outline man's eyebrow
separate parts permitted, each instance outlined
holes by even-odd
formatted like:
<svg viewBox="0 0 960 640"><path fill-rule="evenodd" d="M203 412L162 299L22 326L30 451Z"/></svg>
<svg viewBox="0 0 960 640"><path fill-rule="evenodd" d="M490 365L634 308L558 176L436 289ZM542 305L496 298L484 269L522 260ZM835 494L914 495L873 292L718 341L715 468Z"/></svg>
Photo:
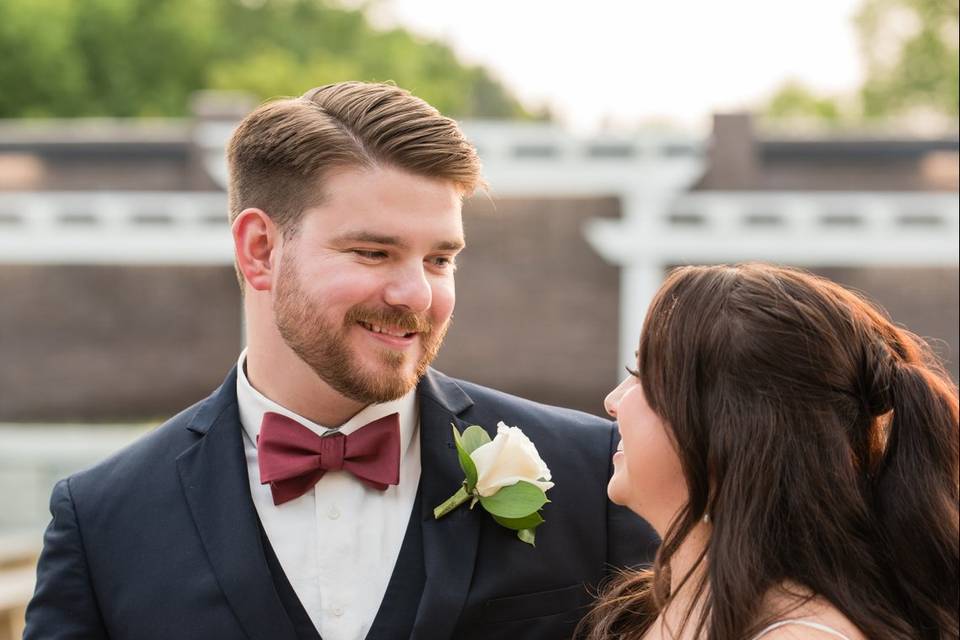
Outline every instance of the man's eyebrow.
<svg viewBox="0 0 960 640"><path fill-rule="evenodd" d="M458 251L462 250L465 246L465 242L459 239L454 241L444 241L437 244L434 247L435 250L446 251Z"/></svg>
<svg viewBox="0 0 960 640"><path fill-rule="evenodd" d="M395 236L391 236L367 231L359 231L355 232L348 232L333 239L335 243L362 242L378 244L401 247L402 248L406 246L404 242L399 238Z"/></svg>
<svg viewBox="0 0 960 640"><path fill-rule="evenodd" d="M394 246L402 249L407 247L406 243L398 237L367 231L358 231L354 232L348 232L334 238L333 243L338 244L356 242L378 244L389 246ZM465 247L465 243L462 239L442 241L433 246L433 250L442 251L460 251Z"/></svg>

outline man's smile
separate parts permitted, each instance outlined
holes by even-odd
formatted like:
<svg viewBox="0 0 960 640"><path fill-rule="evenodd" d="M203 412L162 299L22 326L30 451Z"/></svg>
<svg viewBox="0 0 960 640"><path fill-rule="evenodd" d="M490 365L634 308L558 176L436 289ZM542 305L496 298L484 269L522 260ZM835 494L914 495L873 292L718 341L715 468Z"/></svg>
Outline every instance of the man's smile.
<svg viewBox="0 0 960 640"><path fill-rule="evenodd" d="M372 324L362 321L357 322L364 328L375 333L384 334L396 337L411 337L417 334L415 332L408 332L402 329L389 327L384 327Z"/></svg>
<svg viewBox="0 0 960 640"><path fill-rule="evenodd" d="M366 333L379 342L393 348L405 349L414 343L419 333L417 332L408 332L402 329L394 327L374 325L363 321L356 322Z"/></svg>

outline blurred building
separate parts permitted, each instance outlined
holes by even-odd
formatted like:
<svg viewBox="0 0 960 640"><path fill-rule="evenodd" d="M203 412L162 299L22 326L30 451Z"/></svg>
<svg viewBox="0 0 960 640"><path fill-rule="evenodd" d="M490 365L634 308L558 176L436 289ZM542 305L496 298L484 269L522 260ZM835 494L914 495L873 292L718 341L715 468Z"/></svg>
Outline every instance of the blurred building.
<svg viewBox="0 0 960 640"><path fill-rule="evenodd" d="M0 422L73 421L98 422L159 420L202 398L218 385L242 348L241 303L226 241L209 250L200 240L208 236L228 239L220 146L230 125L247 109L205 103L191 121L17 121L0 123L0 239L6 235L8 256L0 258ZM550 175L517 173L524 162L558 163L558 170L580 175L579 164L568 162L571 142L556 131L468 122L488 170L492 189L466 202L464 216L468 244L457 275L459 296L454 323L436 366L445 372L545 402L601 413L603 396L616 384L628 337L639 333L638 315L624 312L629 285L619 265L602 255L587 230L599 220L618 225L631 205L613 187L607 189L604 176L645 172L643 137L577 140L577 151L597 177L590 188L550 189ZM760 204L747 217L758 225L776 226L778 218L763 208L762 194L788 192L802 201L804 194L945 194L955 202L958 189L958 136L924 139L850 134L795 138L756 131L750 115L717 115L710 140L659 140L651 164L684 160L688 169L673 181L695 202L697 193ZM815 270L861 291L887 308L895 320L931 339L956 379L958 372L958 260L912 267L880 255L863 266L816 264ZM921 209L928 200L907 200L921 207L902 223L932 235L957 233L952 219ZM49 258L14 249L29 229L47 234ZM151 248L113 239L119 216L153 241ZM70 234L77 230L120 251L125 259L103 259L95 244L79 248ZM696 227L700 218L678 206L667 212L673 226ZM859 213L841 209L820 217L823 225L849 226ZM190 209L190 231L182 233L182 215Z"/></svg>

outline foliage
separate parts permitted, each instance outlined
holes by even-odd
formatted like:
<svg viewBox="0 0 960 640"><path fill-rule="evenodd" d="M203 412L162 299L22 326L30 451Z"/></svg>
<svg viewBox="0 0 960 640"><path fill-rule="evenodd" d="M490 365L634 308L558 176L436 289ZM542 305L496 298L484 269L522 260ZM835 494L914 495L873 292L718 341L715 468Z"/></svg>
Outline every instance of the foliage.
<svg viewBox="0 0 960 640"><path fill-rule="evenodd" d="M919 110L939 113L955 120L960 116L958 97L959 53L958 0L864 0L855 19L867 76L857 98L856 109L844 111L835 97L821 96L794 82L788 82L779 89L767 104L766 115L773 118L807 117L834 123L845 118L871 119L896 116Z"/></svg>
<svg viewBox="0 0 960 640"><path fill-rule="evenodd" d="M928 108L956 117L960 111L958 99L958 76L960 69L958 62L958 0L865 0L856 19L867 66L867 79L861 90L864 115L870 117L890 115L917 107Z"/></svg>
<svg viewBox="0 0 960 640"><path fill-rule="evenodd" d="M394 81L451 115L524 118L531 116L486 69L461 63L447 45L425 40L401 29L379 31L370 26L362 10L347 9L318 0L2 0L0 8L0 117L41 116L175 116L185 114L191 92L202 89L246 90L261 98L299 94L312 86L348 79Z"/></svg>
<svg viewBox="0 0 960 640"><path fill-rule="evenodd" d="M835 100L830 98L819 96L800 83L791 81L782 86L770 101L765 114L773 118L813 117L821 120L834 122L840 119L840 110Z"/></svg>

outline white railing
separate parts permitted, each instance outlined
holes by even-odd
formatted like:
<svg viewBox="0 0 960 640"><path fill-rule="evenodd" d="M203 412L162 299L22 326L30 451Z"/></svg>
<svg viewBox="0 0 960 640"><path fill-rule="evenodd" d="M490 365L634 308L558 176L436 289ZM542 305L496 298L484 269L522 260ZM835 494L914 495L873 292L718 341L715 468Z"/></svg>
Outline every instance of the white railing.
<svg viewBox="0 0 960 640"><path fill-rule="evenodd" d="M640 259L645 263L724 262L753 259L809 265L957 265L960 228L957 193L807 192L696 192L678 195L671 202L624 195L624 218L595 220L587 228L587 236L594 248L613 263L622 264ZM231 264L233 257L224 193L202 192L45 192L0 194L0 262L35 264Z"/></svg>
<svg viewBox="0 0 960 640"><path fill-rule="evenodd" d="M230 264L233 260L233 248L228 222L226 195L220 192L36 192L0 193L0 262L32 264Z"/></svg>
<svg viewBox="0 0 960 640"><path fill-rule="evenodd" d="M581 196L618 196L638 188L648 192L683 190L703 171L705 144L704 138L683 133L650 131L629 135L608 134L585 137L572 135L555 126L539 124L509 124L492 122L468 121L463 124L465 134L476 146L483 163L484 175L494 196L558 197Z"/></svg>
<svg viewBox="0 0 960 640"><path fill-rule="evenodd" d="M925 266L957 267L960 262L960 200L957 193L834 192L693 192L676 195L672 200L649 197L641 192L630 192L623 199L623 219L593 219L585 228L587 239L598 253L621 268L620 291L619 351L622 365L628 365L648 306L670 265L725 263L758 260L806 267L829 266L839 267L884 266L918 267Z"/></svg>
<svg viewBox="0 0 960 640"><path fill-rule="evenodd" d="M666 208L648 213L640 202L636 211L620 220L592 220L586 230L591 245L607 259L618 264L649 264L712 263L761 260L808 266L866 266L887 265L916 266L948 266L960 263L960 200L956 193L852 192L693 192L680 195Z"/></svg>

